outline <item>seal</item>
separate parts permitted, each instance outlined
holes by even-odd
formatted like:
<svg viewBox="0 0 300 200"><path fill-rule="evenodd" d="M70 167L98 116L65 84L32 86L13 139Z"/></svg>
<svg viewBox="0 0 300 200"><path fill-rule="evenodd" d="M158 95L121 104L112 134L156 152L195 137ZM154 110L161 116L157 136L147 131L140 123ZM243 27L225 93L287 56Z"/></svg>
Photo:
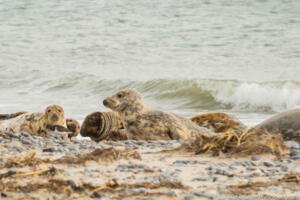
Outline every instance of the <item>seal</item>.
<svg viewBox="0 0 300 200"><path fill-rule="evenodd" d="M67 118L66 120L67 130L66 132L70 132L70 134L68 134L68 136L69 138L74 137L76 137L80 132L81 126L80 128L80 123L76 120L71 118Z"/></svg>
<svg viewBox="0 0 300 200"><path fill-rule="evenodd" d="M45 109L44 113L36 112L38 113L25 113L9 118L5 120L0 121L0 130L3 131L7 131L15 133L24 131L25 132L35 135L45 136L57 128L63 130L68 130L67 128L65 116L64 111L62 107L58 105L50 105Z"/></svg>
<svg viewBox="0 0 300 200"><path fill-rule="evenodd" d="M292 109L294 110L289 110L275 115L264 121L255 126L254 125L254 129L261 129L266 130L271 133L274 132L280 132L284 140L295 140L300 141L300 109Z"/></svg>
<svg viewBox="0 0 300 200"><path fill-rule="evenodd" d="M70 118L66 118L66 124L67 128L64 127L66 126L48 126L49 131L67 132L66 133L68 137L68 138L75 137L79 134L80 130L80 124L77 120ZM1 120L6 120L11 119L24 114L29 113L27 112L15 112L17 113L7 114L0 114L0 123L1 125Z"/></svg>
<svg viewBox="0 0 300 200"><path fill-rule="evenodd" d="M124 124L124 120L115 112L112 111L108 112L94 112L88 115L84 120L80 131L80 135L83 137L89 137L94 141L98 142L102 140L112 140L116 141L120 140L124 140L128 139L126 130Z"/></svg>
<svg viewBox="0 0 300 200"><path fill-rule="evenodd" d="M185 140L194 139L198 136L204 135L208 137L216 135L217 134L206 128L199 126L188 119L170 112L155 110L148 108L144 103L139 93L134 89L128 89L126 90L122 90L111 96L106 98L103 102L104 106L111 109L119 114L124 120L127 133L129 139L142 140L180 140L178 139Z"/></svg>
<svg viewBox="0 0 300 200"><path fill-rule="evenodd" d="M247 130L247 126L238 120L235 116L224 113L218 112L214 112L210 113L206 113L195 116L189 119L191 120L195 123L202 127L208 128L214 132L218 133L222 132L233 131L238 134L239 134Z"/></svg>

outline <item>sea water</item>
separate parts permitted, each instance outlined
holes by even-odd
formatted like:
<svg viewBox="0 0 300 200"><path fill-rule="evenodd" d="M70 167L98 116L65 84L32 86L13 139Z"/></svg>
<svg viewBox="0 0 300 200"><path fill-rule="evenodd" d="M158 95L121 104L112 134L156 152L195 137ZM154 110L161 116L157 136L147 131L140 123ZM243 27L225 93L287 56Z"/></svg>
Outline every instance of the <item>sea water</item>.
<svg viewBox="0 0 300 200"><path fill-rule="evenodd" d="M92 112L108 110L102 104L103 99L121 89L128 88L136 88L141 94L149 107L171 111L187 117L206 112L224 112L235 115L248 125L253 125L280 111L300 107L300 0L68 0L64 1L58 0L0 0L0 113L7 113L19 111L42 111L48 104L59 104L63 106L67 116L82 121L86 115Z"/></svg>

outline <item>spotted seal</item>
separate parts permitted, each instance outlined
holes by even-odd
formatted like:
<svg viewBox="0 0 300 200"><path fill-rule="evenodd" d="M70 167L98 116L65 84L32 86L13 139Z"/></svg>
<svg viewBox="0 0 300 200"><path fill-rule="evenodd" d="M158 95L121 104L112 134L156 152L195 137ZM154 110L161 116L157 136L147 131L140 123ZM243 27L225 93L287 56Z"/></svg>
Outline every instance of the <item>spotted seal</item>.
<svg viewBox="0 0 300 200"><path fill-rule="evenodd" d="M176 140L180 139L184 140L193 139L201 135L205 135L209 137L215 135L215 133L206 128L199 126L188 119L173 113L164 111L149 109L144 103L139 93L134 89L129 89L125 90L122 90L111 96L106 98L103 102L104 106L111 109L119 114L124 120L127 133L129 139L142 140L168 140L172 139Z"/></svg>
<svg viewBox="0 0 300 200"><path fill-rule="evenodd" d="M283 112L279 113L262 122L255 126L253 127L256 129L261 129L266 130L272 133L273 132L280 132L285 140L295 140L300 141L300 109L292 109L294 110L290 110Z"/></svg>
<svg viewBox="0 0 300 200"><path fill-rule="evenodd" d="M0 131L7 131L15 133L24 131L29 133L35 135L45 136L56 129L58 129L61 131L68 131L64 111L62 107L58 105L49 105L43 113L39 112L35 113L16 113L6 116L2 115L3 120L0 121Z"/></svg>
<svg viewBox="0 0 300 200"><path fill-rule="evenodd" d="M231 130L238 134L244 132L247 128L248 127L238 120L235 116L224 113L218 112L213 112L211 113L206 113L195 116L189 119L191 120L195 123L202 127L205 127L217 133L230 131Z"/></svg>

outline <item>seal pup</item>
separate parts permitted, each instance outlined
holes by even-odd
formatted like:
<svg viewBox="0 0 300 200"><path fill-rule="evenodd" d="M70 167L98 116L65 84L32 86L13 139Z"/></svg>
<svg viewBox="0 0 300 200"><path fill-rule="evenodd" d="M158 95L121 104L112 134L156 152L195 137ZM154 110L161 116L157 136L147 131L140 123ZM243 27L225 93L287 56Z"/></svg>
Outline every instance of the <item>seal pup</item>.
<svg viewBox="0 0 300 200"><path fill-rule="evenodd" d="M58 105L51 105L47 107L43 113L39 112L35 113L27 113L21 114L15 117L0 121L0 131L6 131L15 133L24 131L25 132L35 135L45 136L57 128L60 129L64 130L68 130L67 128L65 116L64 111L62 107Z"/></svg>
<svg viewBox="0 0 300 200"><path fill-rule="evenodd" d="M281 133L284 140L295 140L300 141L300 109L292 109L294 110L290 110L283 112L277 114L264 121L253 127L255 129L261 129L266 130L271 133L274 132L279 132Z"/></svg>
<svg viewBox="0 0 300 200"><path fill-rule="evenodd" d="M120 140L124 140L128 139L126 131L124 125L124 120L115 112L112 111L108 112L94 112L88 115L84 120L80 131L80 135L83 137L89 137L94 141L98 142L102 140L112 140L116 141Z"/></svg>
<svg viewBox="0 0 300 200"><path fill-rule="evenodd" d="M80 124L77 120L70 118L66 118L66 124L67 128L63 126L48 126L48 129L54 132L55 131L62 132L66 132L69 138L74 137L75 137L79 134L80 130ZM2 119L3 120L11 119L29 112L15 112L17 113L7 114L0 114L0 124Z"/></svg>
<svg viewBox="0 0 300 200"><path fill-rule="evenodd" d="M213 112L211 113L206 113L195 116L189 119L191 120L195 123L202 127L208 128L214 132L218 133L222 132L226 132L231 130L238 134L244 132L247 128L248 127L238 120L235 116L224 113L218 112Z"/></svg>
<svg viewBox="0 0 300 200"><path fill-rule="evenodd" d="M147 107L144 103L140 95L136 90L132 89L128 89L126 90L122 90L111 96L106 98L103 102L104 106L111 109L116 112L124 119L125 125L129 139L142 140L183 140L194 139L198 136L202 135L206 135L208 137L215 135L216 134L206 128L199 126L188 119L172 113L164 111L157 110L153 110Z"/></svg>

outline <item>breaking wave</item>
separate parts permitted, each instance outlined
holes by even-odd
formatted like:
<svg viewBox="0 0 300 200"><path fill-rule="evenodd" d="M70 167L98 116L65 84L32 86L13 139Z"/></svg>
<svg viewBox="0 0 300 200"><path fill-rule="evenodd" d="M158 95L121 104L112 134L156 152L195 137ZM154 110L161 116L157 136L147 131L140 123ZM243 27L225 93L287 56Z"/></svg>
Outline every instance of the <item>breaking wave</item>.
<svg viewBox="0 0 300 200"><path fill-rule="evenodd" d="M147 100L151 100L160 105L162 101L164 105L171 104L177 107L190 109L213 110L217 109L252 112L266 112L273 111L277 112L287 109L291 109L300 107L300 82L296 81L281 81L261 82L233 80L199 79L157 79L142 81L135 81L123 79L116 80L102 79L94 75L90 75L82 73L75 73L68 76L63 75L52 80L47 80L43 79L31 81L20 81L6 82L12 91L14 86L19 89L22 88L22 96L31 91L44 95L66 95L66 98L81 98L85 97L94 98L104 97L112 94L119 89L130 88L135 88L142 93L142 96Z"/></svg>

